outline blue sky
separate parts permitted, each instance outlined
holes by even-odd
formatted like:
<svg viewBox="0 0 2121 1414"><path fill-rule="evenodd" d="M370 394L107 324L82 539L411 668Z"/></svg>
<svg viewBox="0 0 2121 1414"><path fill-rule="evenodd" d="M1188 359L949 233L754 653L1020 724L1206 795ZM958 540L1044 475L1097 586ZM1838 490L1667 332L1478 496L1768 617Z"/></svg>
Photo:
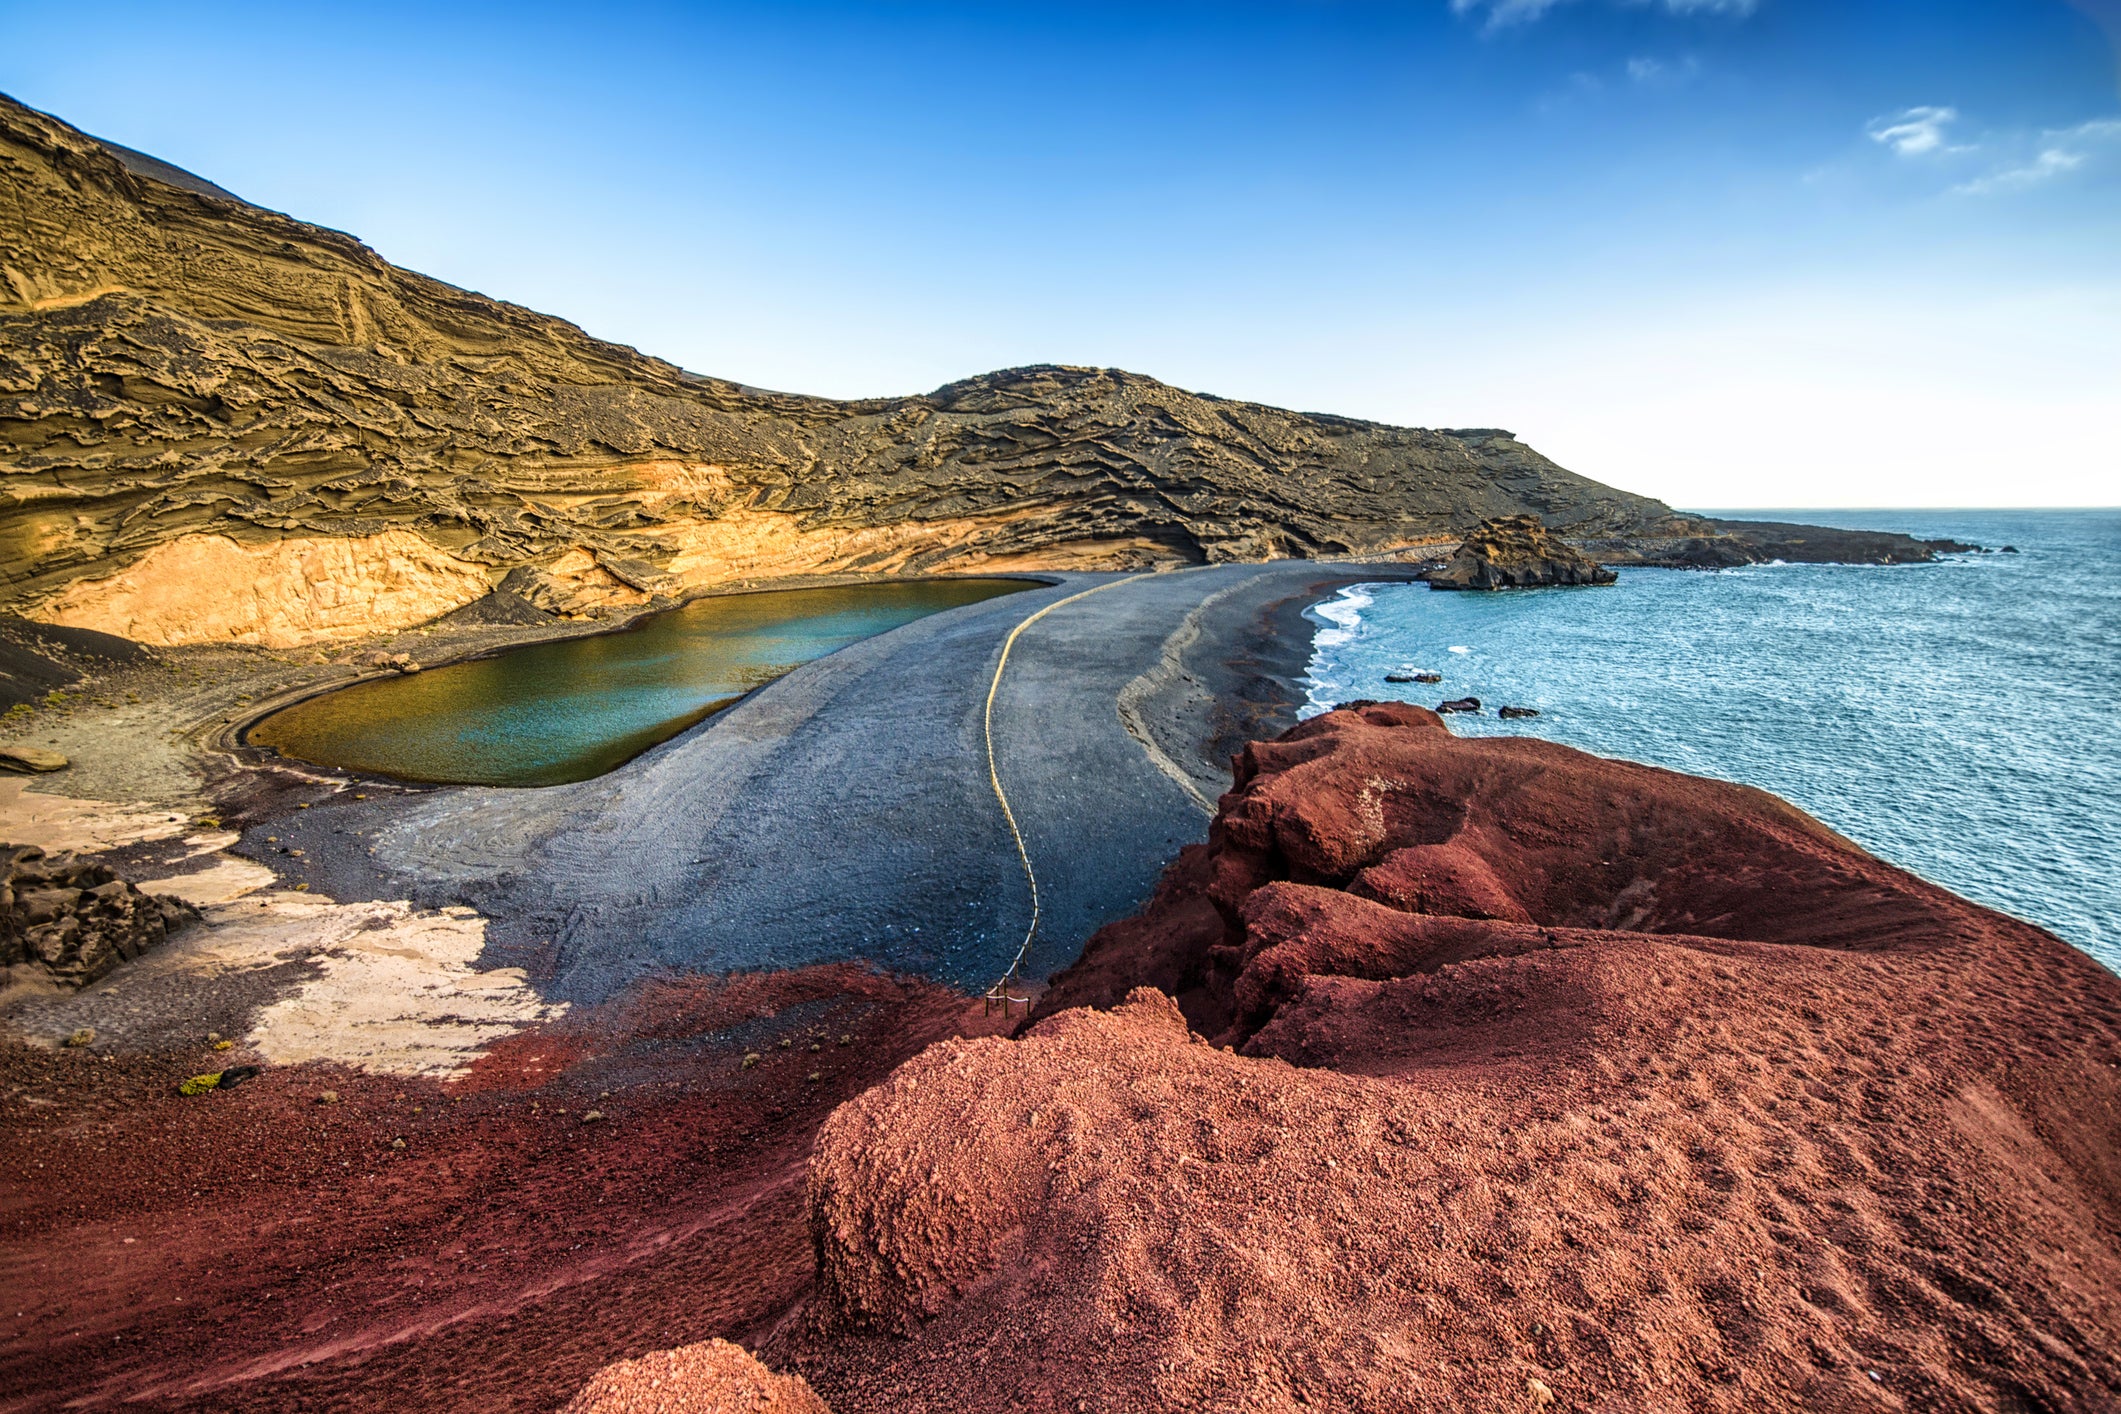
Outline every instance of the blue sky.
<svg viewBox="0 0 2121 1414"><path fill-rule="evenodd" d="M1122 366L1205 391L1416 425L1508 427L1573 469L1689 506L2115 504L2121 486L2121 0L1294 0L1273 4L755 4L343 8L0 3L0 89L89 130L189 167L257 202L357 234L395 262L557 315L698 370L772 387L844 396L921 391L987 368L1042 361Z"/></svg>

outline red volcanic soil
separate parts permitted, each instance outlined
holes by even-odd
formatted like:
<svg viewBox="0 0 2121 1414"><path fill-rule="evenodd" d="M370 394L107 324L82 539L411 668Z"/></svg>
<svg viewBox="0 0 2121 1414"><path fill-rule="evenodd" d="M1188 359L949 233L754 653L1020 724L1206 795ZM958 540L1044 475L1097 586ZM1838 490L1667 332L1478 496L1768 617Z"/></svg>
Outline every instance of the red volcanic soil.
<svg viewBox="0 0 2121 1414"><path fill-rule="evenodd" d="M308 1066L269 1070L235 1091L178 1098L176 1080L223 1064L208 1052L102 1060L79 1051L0 1050L0 1335L0 1409L133 1406L161 1410L557 1410L604 1364L676 1345L758 1333L812 1284L802 1182L814 1132L827 1113L931 1042L981 1024L979 1005L957 994L844 966L787 973L657 984L502 1042L456 1082L393 1079Z"/></svg>
<svg viewBox="0 0 2121 1414"><path fill-rule="evenodd" d="M2121 1407L2121 981L2043 931L1970 904L1881 862L1770 795L1522 740L1456 740L1430 712L1359 704L1247 749L1207 846L1187 853L1143 917L1102 932L1021 1036L941 1042L835 1113L820 1131L807 1194L819 1259L816 1296L764 1344L769 1365L802 1373L835 1410L1891 1410L2110 1411Z"/></svg>
<svg viewBox="0 0 2121 1414"><path fill-rule="evenodd" d="M829 1410L799 1376L775 1375L740 1347L718 1339L621 1362L598 1372L566 1408L562 1414L829 1414Z"/></svg>

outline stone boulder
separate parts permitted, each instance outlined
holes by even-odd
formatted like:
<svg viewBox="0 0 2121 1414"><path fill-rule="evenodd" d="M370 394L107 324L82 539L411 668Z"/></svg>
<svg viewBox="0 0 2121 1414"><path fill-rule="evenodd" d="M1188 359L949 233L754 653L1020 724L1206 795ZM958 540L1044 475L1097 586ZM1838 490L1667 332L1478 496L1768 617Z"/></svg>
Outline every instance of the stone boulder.
<svg viewBox="0 0 2121 1414"><path fill-rule="evenodd" d="M0 968L35 967L55 981L77 987L101 978L122 962L138 956L198 915L191 906L176 898L144 894L105 866L64 854L48 857L37 847L0 845Z"/></svg>
<svg viewBox="0 0 2121 1414"><path fill-rule="evenodd" d="M1565 585L1601 585L1615 583L1616 575L1548 531L1536 515L1513 515L1487 520L1470 533L1446 566L1422 576L1434 590L1484 590Z"/></svg>

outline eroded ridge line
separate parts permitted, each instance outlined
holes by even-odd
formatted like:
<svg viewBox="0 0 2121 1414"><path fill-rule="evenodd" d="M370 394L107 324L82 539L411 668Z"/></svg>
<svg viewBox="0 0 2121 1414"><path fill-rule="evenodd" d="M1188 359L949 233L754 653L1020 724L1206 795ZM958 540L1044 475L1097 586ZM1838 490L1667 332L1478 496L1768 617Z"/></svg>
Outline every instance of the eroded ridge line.
<svg viewBox="0 0 2121 1414"><path fill-rule="evenodd" d="M1020 621L1005 638L985 700L983 726L990 784L999 804L1026 878L1031 902L1031 918L1026 934L1008 970L984 995L986 1011L999 1002L1005 1009L1018 1002L1029 1006L1030 998L1011 996L1010 988L1034 938L1040 919L1040 897L1036 874L1016 818L998 774L992 722L993 709L1000 684L1016 640L1026 629L1053 611L1094 594L1148 577L1145 572L1091 587L1048 604Z"/></svg>

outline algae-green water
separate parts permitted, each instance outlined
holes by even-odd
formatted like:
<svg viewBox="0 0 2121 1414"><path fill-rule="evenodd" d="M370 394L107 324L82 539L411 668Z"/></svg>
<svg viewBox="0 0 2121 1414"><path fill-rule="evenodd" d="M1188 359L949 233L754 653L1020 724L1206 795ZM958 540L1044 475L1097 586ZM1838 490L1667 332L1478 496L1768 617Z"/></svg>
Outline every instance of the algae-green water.
<svg viewBox="0 0 2121 1414"><path fill-rule="evenodd" d="M364 682L293 705L253 726L247 740L307 762L423 782L531 786L557 785L593 778L672 737L767 681L839 648L933 613L1038 586L1026 580L983 578L888 583L712 596L651 617L625 631L539 644L400 677Z"/></svg>

